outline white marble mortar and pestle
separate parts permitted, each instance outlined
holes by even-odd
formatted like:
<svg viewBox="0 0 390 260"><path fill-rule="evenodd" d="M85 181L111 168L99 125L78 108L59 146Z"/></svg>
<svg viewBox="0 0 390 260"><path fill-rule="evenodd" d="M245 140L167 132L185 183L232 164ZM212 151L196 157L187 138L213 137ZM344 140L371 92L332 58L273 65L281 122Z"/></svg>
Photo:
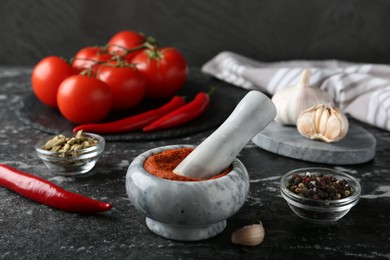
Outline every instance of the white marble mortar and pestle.
<svg viewBox="0 0 390 260"><path fill-rule="evenodd" d="M156 234L169 239L184 241L195 241L210 238L222 232L226 226L226 219L235 214L243 205L249 192L249 178L246 168L236 157L239 153L251 139L273 120L276 115L276 108L270 99L259 91L250 91L239 103L231 114L222 125L199 145L174 169L174 173L188 177L206 179L201 181L176 181L164 179L148 173L144 168L144 163L147 158L162 151L191 146L185 145L174 145L161 147L149 150L136 157L128 168L126 178L126 191L131 202L136 209L146 215L146 223L149 229ZM229 167L231 164L233 169L225 176L213 179L209 179Z"/></svg>

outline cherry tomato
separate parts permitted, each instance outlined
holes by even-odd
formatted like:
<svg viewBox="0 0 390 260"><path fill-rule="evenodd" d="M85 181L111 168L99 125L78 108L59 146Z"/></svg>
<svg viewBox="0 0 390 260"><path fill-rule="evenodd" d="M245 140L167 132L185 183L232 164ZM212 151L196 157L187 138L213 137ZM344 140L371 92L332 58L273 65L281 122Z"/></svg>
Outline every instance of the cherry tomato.
<svg viewBox="0 0 390 260"><path fill-rule="evenodd" d="M145 36L142 34L137 32L131 31L121 31L114 35L108 42L108 49L107 47L108 52L112 53L116 55L125 55L121 58L128 61L129 61L141 51L141 50L130 52L127 55L126 52L128 49L132 49L138 47L144 43L145 41Z"/></svg>
<svg viewBox="0 0 390 260"><path fill-rule="evenodd" d="M33 90L37 98L45 104L52 107L57 108L57 101L56 99L58 88L62 81L73 74L72 67L65 61L59 57L55 56L50 56L41 60L34 68L32 72L32 84Z"/></svg>
<svg viewBox="0 0 390 260"><path fill-rule="evenodd" d="M93 76L94 74L100 65L100 63L107 61L112 58L112 55L104 51L102 47L92 46L88 46L78 51L75 56L72 65L78 72L88 69L91 67L92 71L91 72Z"/></svg>
<svg viewBox="0 0 390 260"><path fill-rule="evenodd" d="M157 99L167 98L171 97L179 91L186 81L187 75L187 65L186 61L179 51L173 48L168 47L155 50L146 49L133 58L132 63L134 63L146 79L147 87L146 96L150 98Z"/></svg>
<svg viewBox="0 0 390 260"><path fill-rule="evenodd" d="M117 110L123 110L131 108L137 106L143 99L145 95L146 89L146 82L144 77L138 70L135 66L127 63L117 62L110 62L112 63L100 66L96 77L104 82L110 87L113 95L113 100L112 109Z"/></svg>
<svg viewBox="0 0 390 260"><path fill-rule="evenodd" d="M110 112L112 101L112 96L110 88L105 82L91 77L79 75L74 75L64 80L61 84L58 90L57 97L58 106L61 113L65 118L72 122L80 124L85 123L95 123L100 121Z"/></svg>

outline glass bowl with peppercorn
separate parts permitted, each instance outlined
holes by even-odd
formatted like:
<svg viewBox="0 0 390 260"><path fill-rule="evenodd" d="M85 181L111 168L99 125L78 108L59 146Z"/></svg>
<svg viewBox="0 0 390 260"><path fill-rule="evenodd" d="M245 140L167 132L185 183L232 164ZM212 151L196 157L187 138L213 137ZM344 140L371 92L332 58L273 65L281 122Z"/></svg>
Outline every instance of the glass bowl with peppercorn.
<svg viewBox="0 0 390 260"><path fill-rule="evenodd" d="M74 136L71 134L60 134L53 137L40 140L35 146L35 150L38 156L49 169L53 173L57 175L68 176L75 176L84 174L90 171L95 165L102 152L104 151L105 146L105 142L104 138L96 134L86 133L80 130Z"/></svg>
<svg viewBox="0 0 390 260"><path fill-rule="evenodd" d="M340 171L324 168L302 168L293 170L285 174L281 179L281 194L295 214L300 217L311 222L318 223L330 223L338 220L347 214L350 210L359 200L361 192L361 187L358 181L353 177Z"/></svg>

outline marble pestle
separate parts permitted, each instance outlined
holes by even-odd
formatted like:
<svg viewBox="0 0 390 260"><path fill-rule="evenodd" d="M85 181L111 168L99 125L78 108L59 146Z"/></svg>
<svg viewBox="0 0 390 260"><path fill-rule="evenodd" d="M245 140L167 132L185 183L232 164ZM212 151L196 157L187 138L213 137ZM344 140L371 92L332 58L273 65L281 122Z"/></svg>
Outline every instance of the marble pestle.
<svg viewBox="0 0 390 260"><path fill-rule="evenodd" d="M218 174L228 167L234 160L247 143L276 117L276 109L273 103L267 96L260 92L254 90L247 93L224 123L189 154L174 170L176 174L189 177L205 179L210 178Z"/></svg>

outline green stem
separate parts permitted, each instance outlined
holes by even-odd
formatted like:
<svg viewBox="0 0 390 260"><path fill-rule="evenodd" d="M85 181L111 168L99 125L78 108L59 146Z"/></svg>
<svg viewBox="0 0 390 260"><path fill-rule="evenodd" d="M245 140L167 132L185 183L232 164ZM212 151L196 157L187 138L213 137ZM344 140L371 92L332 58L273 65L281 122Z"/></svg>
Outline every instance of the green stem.
<svg viewBox="0 0 390 260"><path fill-rule="evenodd" d="M209 96L210 96L216 91L216 87L214 86L213 85L207 94Z"/></svg>
<svg viewBox="0 0 390 260"><path fill-rule="evenodd" d="M121 55L116 55L122 58L123 57L132 52L133 52L144 49L156 50L158 48L158 44L156 40L152 37L147 37L144 43L136 47L132 48L129 49L120 45L114 44L108 44L103 47L104 50L106 50L111 46L117 47L123 49L125 52Z"/></svg>
<svg viewBox="0 0 390 260"><path fill-rule="evenodd" d="M93 76L94 78L97 76L92 73L92 66L88 67L90 68L81 71L80 74L80 75L85 76L91 77Z"/></svg>

